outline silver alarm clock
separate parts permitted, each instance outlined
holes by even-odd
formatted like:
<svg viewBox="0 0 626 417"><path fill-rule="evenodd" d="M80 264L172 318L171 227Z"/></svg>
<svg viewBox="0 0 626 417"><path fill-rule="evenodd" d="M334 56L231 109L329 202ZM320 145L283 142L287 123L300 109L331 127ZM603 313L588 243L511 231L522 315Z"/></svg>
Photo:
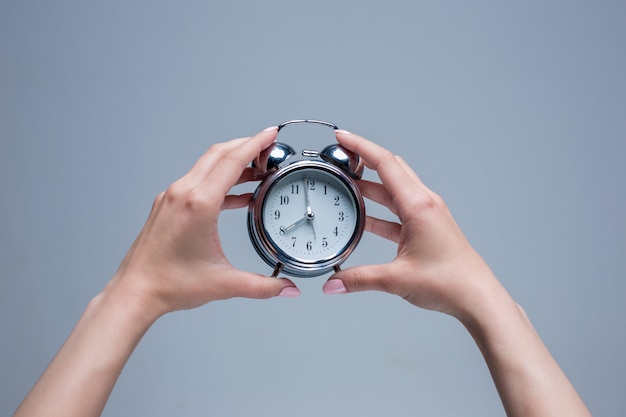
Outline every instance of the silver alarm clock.
<svg viewBox="0 0 626 417"><path fill-rule="evenodd" d="M299 159L293 148L286 144L277 142L265 150L251 164L256 170L256 176L263 179L254 193L248 210L247 223L249 235L254 248L263 260L274 269L272 276L276 277L280 272L297 277L310 277L322 275L333 270L338 271L342 262L353 252L363 234L366 218L363 197L355 181L361 178L363 167L359 156L336 144L330 145L319 151L303 150ZM289 125L310 123L324 125L336 130L337 126L328 122L304 119L287 121L278 126L278 131Z"/></svg>

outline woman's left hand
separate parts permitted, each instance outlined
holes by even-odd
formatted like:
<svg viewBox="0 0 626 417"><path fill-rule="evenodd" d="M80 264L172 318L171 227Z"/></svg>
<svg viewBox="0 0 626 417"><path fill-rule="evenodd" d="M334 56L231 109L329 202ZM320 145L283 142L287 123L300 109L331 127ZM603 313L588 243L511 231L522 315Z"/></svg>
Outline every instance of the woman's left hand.
<svg viewBox="0 0 626 417"><path fill-rule="evenodd" d="M247 167L252 159L275 140L278 128L272 127L252 136L214 145L199 159L189 172L157 197L147 222L122 262L117 272L106 289L121 291L136 298L157 317L170 311L193 308L214 300L225 299L233 297L268 298L280 295L293 297L299 295L299 291L293 282L287 279L273 279L257 274L238 270L231 265L223 253L218 230L218 220L221 210L248 206L250 195L228 195L229 190L236 184L252 180L252 169Z"/></svg>

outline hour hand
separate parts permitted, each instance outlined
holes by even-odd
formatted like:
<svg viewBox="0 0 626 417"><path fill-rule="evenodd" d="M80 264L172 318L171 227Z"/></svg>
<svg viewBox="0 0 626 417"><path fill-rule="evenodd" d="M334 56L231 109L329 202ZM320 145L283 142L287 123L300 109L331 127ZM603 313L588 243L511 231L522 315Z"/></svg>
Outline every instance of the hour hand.
<svg viewBox="0 0 626 417"><path fill-rule="evenodd" d="M298 227L304 223L308 221L308 215L305 215L305 216L294 223L290 225L285 227L283 226L280 227L280 231L285 234L289 233L292 230Z"/></svg>

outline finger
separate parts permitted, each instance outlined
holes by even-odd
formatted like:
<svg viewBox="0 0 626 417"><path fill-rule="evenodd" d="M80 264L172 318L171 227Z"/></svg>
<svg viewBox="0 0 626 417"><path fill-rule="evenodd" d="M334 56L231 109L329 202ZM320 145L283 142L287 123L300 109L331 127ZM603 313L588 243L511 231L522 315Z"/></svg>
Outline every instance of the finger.
<svg viewBox="0 0 626 417"><path fill-rule="evenodd" d="M385 186L379 183L369 181L365 180L361 180L358 184L359 188L362 192L363 196L373 201L386 207L390 210L397 215L397 213L393 203L393 199Z"/></svg>
<svg viewBox="0 0 626 417"><path fill-rule="evenodd" d="M425 190L429 194L432 196L436 195L432 190L425 185L413 170L406 162L402 157L396 155L396 159L397 159L399 164L402 166L409 177L413 179L413 181Z"/></svg>
<svg viewBox="0 0 626 417"><path fill-rule="evenodd" d="M383 176L388 180L399 177L420 184L422 184L416 174L406 165L402 159L386 149L360 136L341 130L337 130L336 136L341 145L358 154L370 167L378 172L384 184L386 182Z"/></svg>
<svg viewBox="0 0 626 417"><path fill-rule="evenodd" d="M392 222L368 216L367 215L365 230L381 237L385 239L390 240L398 244L400 240L402 226L396 222Z"/></svg>
<svg viewBox="0 0 626 417"><path fill-rule="evenodd" d="M405 171L410 178L416 183L420 184L422 183L420 179L414 171L410 168L406 162L401 156L397 155L395 155L395 157L398 163Z"/></svg>
<svg viewBox="0 0 626 417"><path fill-rule="evenodd" d="M246 139L237 146L230 147L227 152L223 153L219 160L207 174L198 187L198 192L205 194L210 201L214 198L222 199L225 194L246 174L246 168L255 157L275 140L277 133L277 127L270 127L252 137Z"/></svg>
<svg viewBox="0 0 626 417"><path fill-rule="evenodd" d="M300 295L300 291L292 281L286 278L272 278L265 276L248 272L233 269L225 278L227 285L225 289L229 297L240 297L258 299L265 299L278 296L289 297L296 297Z"/></svg>
<svg viewBox="0 0 626 417"><path fill-rule="evenodd" d="M189 171L181 178L177 181L180 185L184 185L187 189L191 189L198 185L205 178L207 174L218 162L223 156L225 154L229 152L249 139L249 137L242 137L225 142L212 145L195 163Z"/></svg>
<svg viewBox="0 0 626 417"><path fill-rule="evenodd" d="M229 195L225 196L224 202L222 206L222 210L229 209L234 209L246 207L249 203L252 197L253 193L247 193L239 195ZM259 181L255 177L255 170L252 168L246 168L243 172L240 177L237 181L235 185L253 181Z"/></svg>
<svg viewBox="0 0 626 417"><path fill-rule="evenodd" d="M395 160L394 154L388 150L358 135L342 130L336 130L336 137L339 143L343 146L359 155L368 165L372 169L379 171L379 164L393 162L392 167L398 172L396 173L405 174L400 169Z"/></svg>
<svg viewBox="0 0 626 417"><path fill-rule="evenodd" d="M334 294L358 292L372 290L395 293L392 285L393 281L389 279L392 264L384 264L382 265L368 265L350 268L340 271L331 276L329 280L324 284L322 289L325 294Z"/></svg>
<svg viewBox="0 0 626 417"><path fill-rule="evenodd" d="M415 204L430 197L428 192L423 184L419 179L416 174L410 174L400 161L402 160L386 149L357 135L344 131L336 131L337 140L345 147L361 156L371 168L377 171L382 182L393 197L394 204L398 207L399 211L398 215L402 218L404 213L409 214Z"/></svg>
<svg viewBox="0 0 626 417"><path fill-rule="evenodd" d="M248 168L245 168L240 177L237 181L235 185L254 181L258 181L258 178L255 177L255 174L256 170L255 169L251 167L246 167Z"/></svg>
<svg viewBox="0 0 626 417"><path fill-rule="evenodd" d="M253 194L251 193L247 193L240 195L229 195L225 196L224 202L221 208L222 210L237 209L249 206L249 204Z"/></svg>

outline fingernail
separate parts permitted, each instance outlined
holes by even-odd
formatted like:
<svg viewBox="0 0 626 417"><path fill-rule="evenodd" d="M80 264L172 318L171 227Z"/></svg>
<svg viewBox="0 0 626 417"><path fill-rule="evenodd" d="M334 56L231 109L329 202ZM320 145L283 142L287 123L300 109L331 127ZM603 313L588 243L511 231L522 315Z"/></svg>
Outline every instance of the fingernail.
<svg viewBox="0 0 626 417"><path fill-rule="evenodd" d="M342 129L338 129L334 132L341 134L352 134L352 132Z"/></svg>
<svg viewBox="0 0 626 417"><path fill-rule="evenodd" d="M296 287L287 287L283 288L279 295L279 296L284 297L292 298L297 297L300 295L300 290Z"/></svg>
<svg viewBox="0 0 626 417"><path fill-rule="evenodd" d="M323 289L323 293L328 295L335 294L341 294L347 292L347 290L345 286L341 280L339 279L331 279L324 284Z"/></svg>
<svg viewBox="0 0 626 417"><path fill-rule="evenodd" d="M264 132L273 131L278 129L278 126L271 126L263 130Z"/></svg>

